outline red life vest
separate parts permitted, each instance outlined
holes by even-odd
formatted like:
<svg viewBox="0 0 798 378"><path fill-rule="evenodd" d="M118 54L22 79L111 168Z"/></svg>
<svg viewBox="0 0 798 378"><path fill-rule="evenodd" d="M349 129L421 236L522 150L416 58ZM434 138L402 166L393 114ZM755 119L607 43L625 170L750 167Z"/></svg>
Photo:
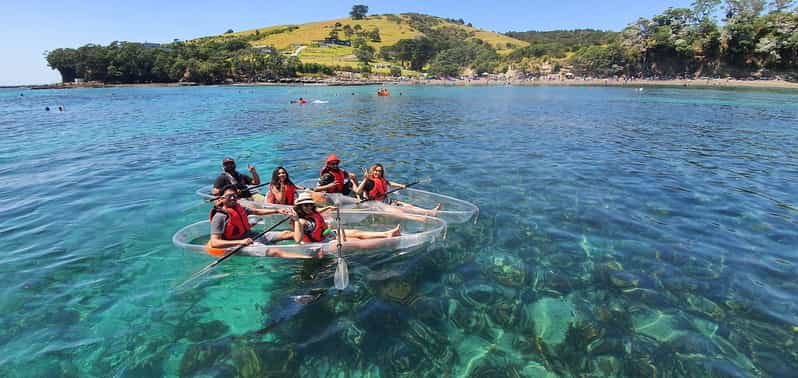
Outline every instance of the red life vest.
<svg viewBox="0 0 798 378"><path fill-rule="evenodd" d="M334 178L335 185L327 190L328 193L343 193L344 189L345 179L345 173L341 168L336 170L327 170L327 172L331 174ZM321 176L324 172L323 168Z"/></svg>
<svg viewBox="0 0 798 378"><path fill-rule="evenodd" d="M236 204L236 208L225 210L216 207L212 208L209 215L209 219L212 221L213 217L217 212L221 212L227 214L228 218L223 235L223 239L228 240L234 240L243 238L244 236L248 234L251 228L246 211L242 206Z"/></svg>
<svg viewBox="0 0 798 378"><path fill-rule="evenodd" d="M368 193L368 198L381 201L385 199L386 193L388 190L389 185L387 181L384 177L376 178L370 178L374 185L372 189Z"/></svg>
<svg viewBox="0 0 798 378"><path fill-rule="evenodd" d="M283 184L285 187L285 202L279 204L290 205L294 205L296 189L294 185L285 183L287 184ZM278 204L276 200L271 190L271 185L267 197L267 203Z"/></svg>
<svg viewBox="0 0 798 378"><path fill-rule="evenodd" d="M304 232L303 237L303 242L307 243L316 242L322 242L325 238L324 232L327 230L327 226L321 213L315 212L309 215L309 216L314 223L316 227L310 232Z"/></svg>

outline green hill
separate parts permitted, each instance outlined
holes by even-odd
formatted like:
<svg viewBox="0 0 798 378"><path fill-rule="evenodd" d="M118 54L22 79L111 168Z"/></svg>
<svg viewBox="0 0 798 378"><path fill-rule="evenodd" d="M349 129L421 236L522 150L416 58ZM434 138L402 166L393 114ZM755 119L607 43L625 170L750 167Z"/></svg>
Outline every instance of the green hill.
<svg viewBox="0 0 798 378"><path fill-rule="evenodd" d="M348 18L337 19L292 25L279 25L201 38L200 41L245 38L255 47L263 47L272 46L286 54L296 54L303 63L318 63L330 66L357 66L358 62L353 47L318 43L331 35L331 31L336 30L340 40L352 41L358 37L357 33L346 35L344 31L347 27L360 30L367 44L379 52L381 47L394 45L402 39L411 39L443 33L454 35L462 41L474 40L478 39L494 48L501 55L506 55L518 48L528 46L527 42L494 32L481 29L443 18L413 13L404 13L398 15L390 14L369 16L359 20ZM366 34L376 29L379 33L379 41L374 41ZM377 56L376 63L387 63Z"/></svg>

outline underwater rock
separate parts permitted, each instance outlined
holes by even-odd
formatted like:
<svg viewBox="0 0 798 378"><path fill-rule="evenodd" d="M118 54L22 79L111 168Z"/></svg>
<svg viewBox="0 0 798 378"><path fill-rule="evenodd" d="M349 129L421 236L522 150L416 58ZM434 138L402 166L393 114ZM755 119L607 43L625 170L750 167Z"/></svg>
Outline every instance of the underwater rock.
<svg viewBox="0 0 798 378"><path fill-rule="evenodd" d="M704 297L688 293L685 295L689 310L709 317L717 321L721 321L725 318L725 314L722 308L714 302Z"/></svg>
<svg viewBox="0 0 798 378"><path fill-rule="evenodd" d="M620 377L621 375L622 364L618 358L610 355L600 355L590 359L590 372L587 376L598 377Z"/></svg>
<svg viewBox="0 0 798 378"><path fill-rule="evenodd" d="M520 257L509 255L492 255L489 259L485 273L492 277L501 284L510 287L520 287L524 286L526 279L526 267L524 262Z"/></svg>
<svg viewBox="0 0 798 378"><path fill-rule="evenodd" d="M235 346L232 351L232 358L238 377L251 378L264 376L264 370L260 360L255 350L248 346Z"/></svg>
<svg viewBox="0 0 798 378"><path fill-rule="evenodd" d="M420 361L426 360L426 356L422 350L413 344L402 342L393 342L382 356L380 366L386 367L388 376L414 376L414 372Z"/></svg>
<svg viewBox="0 0 798 378"><path fill-rule="evenodd" d="M233 354L233 360L236 364L240 376L245 372L259 373L253 377L276 376L287 376L294 375L299 368L299 362L295 351L292 345L276 345L268 343L260 343L254 345L254 352L251 347L246 347L242 350ZM245 365L238 365L239 361Z"/></svg>
<svg viewBox="0 0 798 378"><path fill-rule="evenodd" d="M412 311L419 320L426 321L438 321L445 318L447 315L447 304L445 300L434 297L420 297L412 303Z"/></svg>
<svg viewBox="0 0 798 378"><path fill-rule="evenodd" d="M197 342L211 340L218 338L229 332L229 328L223 321L217 320L211 320L213 321L195 324L191 327L185 329L185 334L181 336L193 342Z"/></svg>
<svg viewBox="0 0 798 378"><path fill-rule="evenodd" d="M530 305L526 305L524 309L525 317L529 318L534 325L535 329L535 334L551 347L555 347L564 341L568 327L577 320L574 307L570 302L565 299L547 298L541 299Z"/></svg>
<svg viewBox="0 0 798 378"><path fill-rule="evenodd" d="M636 287L639 285L640 281L639 277L631 273L625 272L611 272L609 275L609 281L614 287L623 289Z"/></svg>
<svg viewBox="0 0 798 378"><path fill-rule="evenodd" d="M449 305L449 318L456 327L470 334L475 334L480 332L485 328L487 321L487 316L483 311L470 308L452 299Z"/></svg>
<svg viewBox="0 0 798 378"><path fill-rule="evenodd" d="M229 348L226 344L214 343L205 343L201 344L191 344L184 353L179 366L179 374L181 377L201 375L203 371L215 367L229 352Z"/></svg>
<svg viewBox="0 0 798 378"><path fill-rule="evenodd" d="M378 295L382 298L395 302L407 304L411 302L412 300L411 294L413 293L414 289L413 285L409 282L399 279L392 279L385 282L378 290Z"/></svg>
<svg viewBox="0 0 798 378"><path fill-rule="evenodd" d="M515 328L522 318L522 308L521 301L514 299L508 302L504 301L491 306L488 311L489 316L492 323L504 329L511 329Z"/></svg>
<svg viewBox="0 0 798 378"><path fill-rule="evenodd" d="M434 329L423 323L413 319L408 322L406 331L402 333L401 338L407 343L412 344L417 348L422 350L426 356L433 357L436 365L448 368L457 361L452 349L449 348L450 342L445 335L439 333Z"/></svg>
<svg viewBox="0 0 798 378"><path fill-rule="evenodd" d="M674 316L655 309L642 308L632 314L633 327L635 332L651 337L661 343L669 341L676 337L684 335L686 331L678 329L681 321Z"/></svg>
<svg viewBox="0 0 798 378"><path fill-rule="evenodd" d="M503 297L503 293L501 289L484 283L471 283L467 284L457 292L459 299L461 299L462 303L475 308L482 309L493 305Z"/></svg>
<svg viewBox="0 0 798 378"><path fill-rule="evenodd" d="M520 372L522 376L526 377L543 378L556 378L559 376L552 372L547 370L543 365L539 363L534 361L530 361L522 368Z"/></svg>

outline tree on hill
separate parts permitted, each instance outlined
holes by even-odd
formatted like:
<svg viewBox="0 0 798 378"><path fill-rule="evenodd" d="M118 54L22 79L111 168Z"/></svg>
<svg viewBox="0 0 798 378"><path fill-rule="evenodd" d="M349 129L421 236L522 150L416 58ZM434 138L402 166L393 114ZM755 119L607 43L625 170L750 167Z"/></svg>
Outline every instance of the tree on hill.
<svg viewBox="0 0 798 378"><path fill-rule="evenodd" d="M368 6L360 4L356 5L354 5L351 10L350 13L351 18L355 20L360 20L366 17L366 16L368 12Z"/></svg>
<svg viewBox="0 0 798 378"><path fill-rule="evenodd" d="M371 30L368 34L369 37L372 42L381 42L381 38L379 30L376 26L375 28Z"/></svg>
<svg viewBox="0 0 798 378"><path fill-rule="evenodd" d="M354 32L352 28L349 24L347 24L343 26L342 30L347 40L351 39L352 35L354 34Z"/></svg>

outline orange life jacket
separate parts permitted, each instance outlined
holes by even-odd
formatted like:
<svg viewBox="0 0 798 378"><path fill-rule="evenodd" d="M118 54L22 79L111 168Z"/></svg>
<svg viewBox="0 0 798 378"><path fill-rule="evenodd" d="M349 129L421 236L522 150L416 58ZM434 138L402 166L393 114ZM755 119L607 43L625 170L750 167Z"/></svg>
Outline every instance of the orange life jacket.
<svg viewBox="0 0 798 378"><path fill-rule="evenodd" d="M374 184L373 188L367 193L369 199L377 200L381 201L385 199L388 189L389 185L387 181L384 177L376 178L369 178Z"/></svg>
<svg viewBox="0 0 798 378"><path fill-rule="evenodd" d="M335 185L327 190L328 193L343 193L345 185L345 175L344 170L340 169L335 170L327 170L327 172L331 174L334 178ZM321 171L324 172L324 170Z"/></svg>
<svg viewBox="0 0 798 378"><path fill-rule="evenodd" d="M272 192L270 187L267 197L267 202L270 203L275 204L294 205L295 198L296 188L293 184L286 184L283 184L285 187L285 199L284 203L277 203L275 198Z"/></svg>
<svg viewBox="0 0 798 378"><path fill-rule="evenodd" d="M228 240L233 240L240 239L249 233L251 226L248 220L247 214L244 208L238 204L236 204L236 208L225 210L215 207L210 210L209 219L212 221L214 215L218 212L225 213L228 217L223 236L223 239Z"/></svg>
<svg viewBox="0 0 798 378"><path fill-rule="evenodd" d="M303 237L303 242L307 243L316 242L321 242L326 238L324 234L328 228L321 213L315 212L309 215L309 216L314 223L316 227L310 232L304 232Z"/></svg>

